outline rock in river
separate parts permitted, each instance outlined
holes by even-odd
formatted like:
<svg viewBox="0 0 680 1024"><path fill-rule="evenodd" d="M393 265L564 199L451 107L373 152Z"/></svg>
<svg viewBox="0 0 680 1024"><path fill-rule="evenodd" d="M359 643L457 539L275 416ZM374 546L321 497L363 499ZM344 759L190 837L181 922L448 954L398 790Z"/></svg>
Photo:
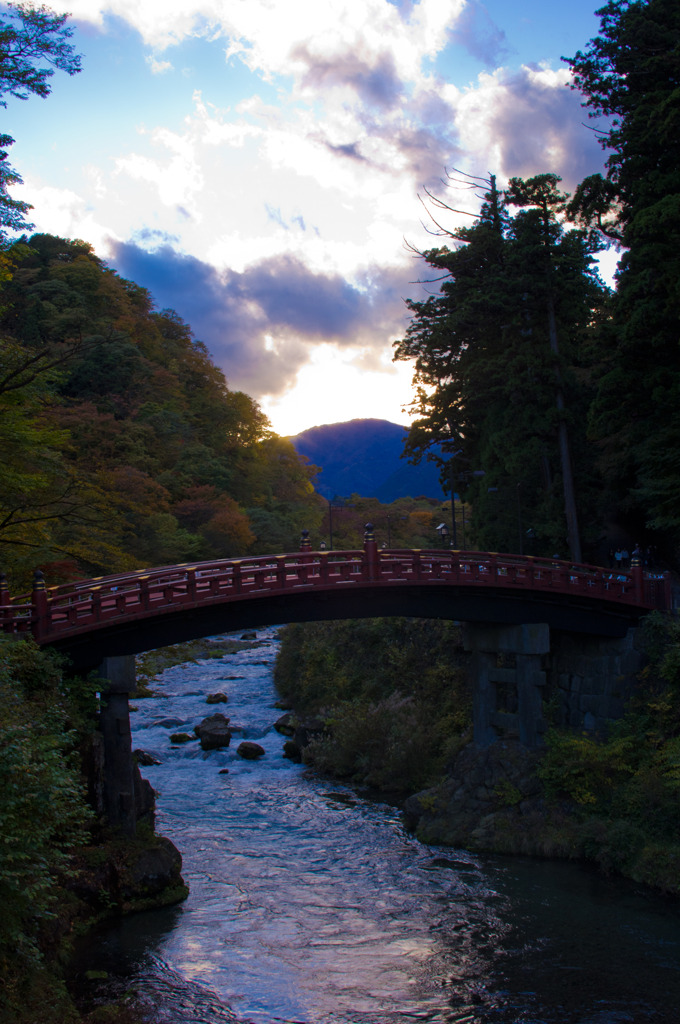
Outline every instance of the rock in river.
<svg viewBox="0 0 680 1024"><path fill-rule="evenodd" d="M229 746L231 739L231 730L229 726L230 719L221 713L216 713L207 717L198 725L193 728L200 741L203 750L217 749L217 748Z"/></svg>
<svg viewBox="0 0 680 1024"><path fill-rule="evenodd" d="M259 758L265 754L264 748L259 744L253 741L245 740L238 745L236 753L245 759L252 760Z"/></svg>
<svg viewBox="0 0 680 1024"><path fill-rule="evenodd" d="M294 735L296 727L296 717L292 712L288 711L278 718L273 727L281 734L290 737Z"/></svg>
<svg viewBox="0 0 680 1024"><path fill-rule="evenodd" d="M228 699L227 695L222 692L215 692L217 693L209 694L206 698L206 704L212 704L227 703Z"/></svg>

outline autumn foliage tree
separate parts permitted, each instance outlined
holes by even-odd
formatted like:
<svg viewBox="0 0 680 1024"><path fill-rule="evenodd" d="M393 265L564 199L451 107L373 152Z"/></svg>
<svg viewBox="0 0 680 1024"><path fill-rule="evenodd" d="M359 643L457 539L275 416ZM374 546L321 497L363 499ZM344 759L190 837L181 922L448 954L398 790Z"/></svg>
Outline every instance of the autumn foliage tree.
<svg viewBox="0 0 680 1024"><path fill-rule="evenodd" d="M313 526L320 504L312 486L313 472L288 442L274 436L262 412L250 396L231 389L203 345L173 310L156 311L150 293L114 273L86 243L36 234L6 249L11 270L0 291L0 336L5 372L0 381L0 419L6 427L0 434L0 558L4 567L26 582L28 569L42 563L57 563L75 573L96 574L154 564L207 559L298 547L301 528Z"/></svg>

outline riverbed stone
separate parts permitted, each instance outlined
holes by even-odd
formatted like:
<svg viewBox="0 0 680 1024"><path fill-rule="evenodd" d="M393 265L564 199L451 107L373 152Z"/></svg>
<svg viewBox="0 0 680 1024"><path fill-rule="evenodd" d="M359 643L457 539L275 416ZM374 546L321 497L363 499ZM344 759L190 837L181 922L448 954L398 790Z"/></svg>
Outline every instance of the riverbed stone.
<svg viewBox="0 0 680 1024"><path fill-rule="evenodd" d="M296 727L296 716L289 711L278 718L274 724L274 728L281 734L288 737L292 737L294 735Z"/></svg>
<svg viewBox="0 0 680 1024"><path fill-rule="evenodd" d="M183 884L181 876L182 858L179 851L167 837L156 836L152 843L140 849L129 851L125 863L119 866L119 883L121 896L125 903L137 898L154 896L171 887Z"/></svg>
<svg viewBox="0 0 680 1024"><path fill-rule="evenodd" d="M201 723L193 728L200 741L202 749L209 750L229 746L231 739L232 731L229 726L230 718L219 712L203 719Z"/></svg>
<svg viewBox="0 0 680 1024"><path fill-rule="evenodd" d="M295 742L291 739L284 741L283 748L283 753L285 757L297 763L301 763L302 755L301 750Z"/></svg>
<svg viewBox="0 0 680 1024"><path fill-rule="evenodd" d="M217 692L213 694L209 694L206 698L206 704L213 705L223 703L227 703L228 699L227 695L222 692Z"/></svg>
<svg viewBox="0 0 680 1024"><path fill-rule="evenodd" d="M162 760L155 754L141 749L137 749L133 751L133 755L139 765L146 766L154 766L162 764Z"/></svg>
<svg viewBox="0 0 680 1024"><path fill-rule="evenodd" d="M153 830L155 826L155 806L156 792L149 781L142 776L138 764L133 766L133 786L135 809L135 818L138 825L145 823Z"/></svg>
<svg viewBox="0 0 680 1024"><path fill-rule="evenodd" d="M248 760L253 760L257 759L265 754L265 749L259 744L253 741L245 740L239 744L236 751L239 756Z"/></svg>

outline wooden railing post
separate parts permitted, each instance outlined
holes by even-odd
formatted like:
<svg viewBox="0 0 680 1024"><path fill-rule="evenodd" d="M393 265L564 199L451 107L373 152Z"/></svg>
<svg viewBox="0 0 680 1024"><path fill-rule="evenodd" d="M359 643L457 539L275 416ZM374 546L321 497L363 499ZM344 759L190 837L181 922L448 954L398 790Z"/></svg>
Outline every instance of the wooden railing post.
<svg viewBox="0 0 680 1024"><path fill-rule="evenodd" d="M49 625L48 618L48 599L43 574L39 569L34 571L33 586L31 597L32 611L32 619L31 630L33 635L37 642L43 640L47 634Z"/></svg>
<svg viewBox="0 0 680 1024"><path fill-rule="evenodd" d="M373 525L368 522L365 526L364 542L365 564L367 579L374 580L379 577L379 558L377 544L375 538Z"/></svg>
<svg viewBox="0 0 680 1024"><path fill-rule="evenodd" d="M7 584L7 580L4 573L0 573L0 624L3 631L8 633L14 632L13 613L11 605L11 596Z"/></svg>
<svg viewBox="0 0 680 1024"><path fill-rule="evenodd" d="M142 576L138 582L139 600L142 610L148 610L150 606L149 581L148 576Z"/></svg>

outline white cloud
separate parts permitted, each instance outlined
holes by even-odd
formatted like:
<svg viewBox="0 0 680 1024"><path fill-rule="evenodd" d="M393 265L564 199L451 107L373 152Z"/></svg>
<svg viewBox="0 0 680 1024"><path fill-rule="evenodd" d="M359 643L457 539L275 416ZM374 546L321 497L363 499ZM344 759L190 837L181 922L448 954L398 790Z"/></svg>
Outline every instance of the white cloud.
<svg viewBox="0 0 680 1024"><path fill-rule="evenodd" d="M362 355L330 345L324 345L315 349L307 363L299 371L292 386L282 394L262 396L261 403L263 411L276 425L277 431L283 435L294 435L315 425L345 421L353 415L352 408L363 409L362 415L385 419L399 423L408 423L408 416L402 409L410 403L412 367L406 363L367 368L362 362ZM350 396L355 405L349 406Z"/></svg>
<svg viewBox="0 0 680 1024"><path fill-rule="evenodd" d="M348 392L368 403L359 370L378 404L407 378L407 368L390 366L390 341L404 326L403 298L415 292L419 270L404 247L404 238L423 248L433 243L419 223L427 218L416 197L424 186L438 191L446 167L461 167L474 174L498 173L501 185L511 175L557 170L569 185L599 167L601 156L592 134L582 129L578 97L567 89L568 71L543 65L485 72L467 89L439 81L431 64L449 44L455 29L489 54L501 52L504 35L478 19L483 6L460 0L424 0L397 4L384 0L54 0L50 4L106 32L112 15L136 29L149 53L138 55L152 95L159 93L157 75L172 71L173 46L187 39L210 39L224 50L224 73L186 79L187 99L193 89L193 109L181 122L163 105L144 107L145 130L96 167L89 154L80 197L75 191L26 188L42 230L86 237L103 253L116 253L124 270L170 302L181 288L167 288L167 274L193 269L197 288L206 289L210 317L188 296L184 316L197 319L226 373L253 394L266 394L278 430L283 430L282 388L310 426L313 373L346 382ZM362 315L337 300L335 307L349 316L349 328L317 318L313 329L299 326L322 285L344 299L343 282ZM283 276L290 286L288 318L278 319L260 289L276 290ZM473 194L450 195L454 204L479 209ZM319 422L347 418L346 412L326 410ZM182 75L168 75L161 85L181 89ZM314 347L325 342L325 356L313 359ZM239 92L231 93L231 69Z"/></svg>
<svg viewBox="0 0 680 1024"><path fill-rule="evenodd" d="M27 176L23 185L13 190L15 196L31 203L34 209L28 213L40 232L51 234L66 238L81 238L93 245L98 255L106 258L109 250L110 229L99 222L83 197L68 189L60 189L39 184Z"/></svg>
<svg viewBox="0 0 680 1024"><path fill-rule="evenodd" d="M333 61L349 54L357 54L370 66L374 66L379 55L390 53L400 78L412 78L418 75L422 61L435 56L447 41L449 32L465 7L465 0L421 0L411 6L409 16L404 19L396 6L387 0L296 0L272 3L268 0L53 0L52 5L59 12L70 13L74 19L105 27L107 16L115 16L126 21L138 31L146 44L158 52L191 36L224 37L229 55L238 54L250 68L264 74L297 74L302 80L316 62Z"/></svg>
<svg viewBox="0 0 680 1024"><path fill-rule="evenodd" d="M160 61L152 55L147 55L146 62L149 66L153 74L162 74L174 69L171 61Z"/></svg>

